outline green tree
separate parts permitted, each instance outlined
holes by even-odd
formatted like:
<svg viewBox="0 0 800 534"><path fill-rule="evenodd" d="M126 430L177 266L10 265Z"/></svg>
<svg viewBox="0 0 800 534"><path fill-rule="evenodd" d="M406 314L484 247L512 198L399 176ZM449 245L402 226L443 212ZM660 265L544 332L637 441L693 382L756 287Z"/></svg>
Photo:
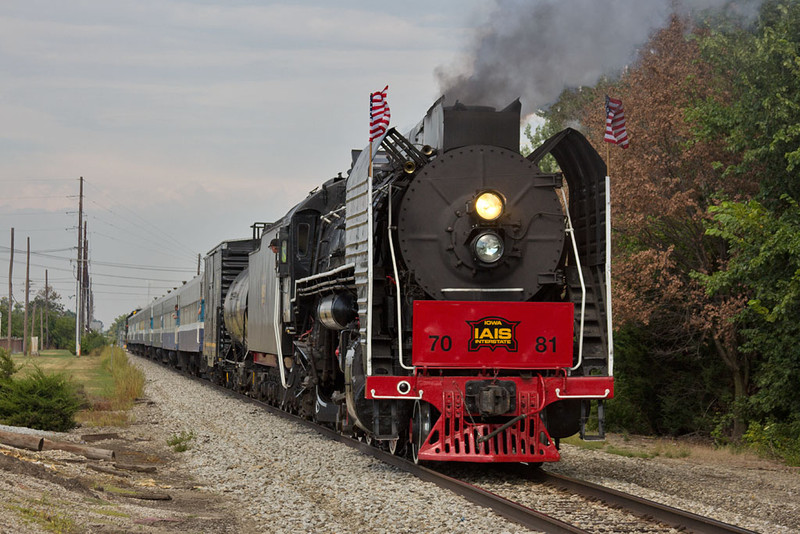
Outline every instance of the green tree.
<svg viewBox="0 0 800 534"><path fill-rule="evenodd" d="M747 305L736 318L742 326L742 350L758 356L755 381L757 389L750 398L749 406L754 417L781 419L793 418L800 420L800 400L795 391L800 379L800 323L796 320L800 315L800 207L796 201L784 194L778 212L773 212L756 200L741 203L725 202L711 209L715 221L708 230L709 234L724 238L730 247L731 257L725 269L701 277L711 293L740 292L748 295Z"/></svg>
<svg viewBox="0 0 800 534"><path fill-rule="evenodd" d="M108 336L113 344L115 342L124 334L127 317L127 314L122 314L116 318L112 324L109 328L108 332Z"/></svg>
<svg viewBox="0 0 800 534"><path fill-rule="evenodd" d="M778 205L780 196L785 193L796 199L800 197L798 170L800 163L800 3L773 0L763 3L756 31L727 26L700 40L703 58L716 68L716 94L698 103L692 112L699 138L722 138L730 151L741 155L741 160L734 163L715 162L729 175L747 175L761 184L761 197L769 206Z"/></svg>

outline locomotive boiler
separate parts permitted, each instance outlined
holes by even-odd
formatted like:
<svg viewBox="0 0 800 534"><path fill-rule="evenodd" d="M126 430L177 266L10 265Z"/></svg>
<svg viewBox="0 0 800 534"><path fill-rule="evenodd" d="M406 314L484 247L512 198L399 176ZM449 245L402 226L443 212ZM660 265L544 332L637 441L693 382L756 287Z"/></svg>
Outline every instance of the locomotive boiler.
<svg viewBox="0 0 800 534"><path fill-rule="evenodd" d="M583 437L592 402L598 402L599 430L602 434L602 401L613 396L608 253L608 189L603 160L580 133L569 128L555 135L526 157L520 154L520 102L503 109L457 104L447 107L441 98L412 130L402 135L393 128L366 150L354 151L351 170L322 184L277 222L254 224L252 238L225 242L208 252L202 277L203 348L173 355L135 335L128 340L131 350L158 357L301 415L412 457L415 461L538 462L559 460L558 439L580 432ZM551 153L561 172L544 173L537 164ZM131 316L130 322L145 325L154 305Z"/></svg>

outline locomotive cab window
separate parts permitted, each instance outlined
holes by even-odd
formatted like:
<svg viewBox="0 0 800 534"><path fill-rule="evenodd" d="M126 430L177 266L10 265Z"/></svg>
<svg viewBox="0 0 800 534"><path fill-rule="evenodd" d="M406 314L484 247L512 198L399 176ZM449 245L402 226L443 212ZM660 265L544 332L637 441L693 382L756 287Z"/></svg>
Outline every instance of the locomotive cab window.
<svg viewBox="0 0 800 534"><path fill-rule="evenodd" d="M310 250L310 224L306 223L301 223L297 225L296 237L297 235L297 256L300 258L305 258L308 254Z"/></svg>

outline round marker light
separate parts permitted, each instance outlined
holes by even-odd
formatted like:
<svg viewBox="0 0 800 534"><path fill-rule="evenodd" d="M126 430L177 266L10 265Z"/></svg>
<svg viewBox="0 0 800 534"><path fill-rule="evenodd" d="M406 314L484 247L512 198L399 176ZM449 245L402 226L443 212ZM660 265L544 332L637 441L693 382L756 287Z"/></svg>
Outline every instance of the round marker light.
<svg viewBox="0 0 800 534"><path fill-rule="evenodd" d="M497 219L502 215L504 208L504 202L500 195L494 192L488 191L481 194L476 198L474 206L475 211L480 218L486 221L493 221Z"/></svg>
<svg viewBox="0 0 800 534"><path fill-rule="evenodd" d="M502 257L504 250L503 240L496 234L492 232L487 232L476 238L473 244L474 253L479 260L485 263L495 263Z"/></svg>

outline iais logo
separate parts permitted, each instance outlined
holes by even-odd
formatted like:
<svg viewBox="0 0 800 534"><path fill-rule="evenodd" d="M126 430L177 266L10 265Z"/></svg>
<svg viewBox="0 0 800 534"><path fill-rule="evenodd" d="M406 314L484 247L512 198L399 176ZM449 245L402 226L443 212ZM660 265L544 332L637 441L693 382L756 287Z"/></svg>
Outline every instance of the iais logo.
<svg viewBox="0 0 800 534"><path fill-rule="evenodd" d="M477 321L467 321L471 329L471 336L468 349L471 352L477 351L481 348L487 347L493 351L500 346L510 352L516 352L518 348L518 342L516 336L516 327L521 323L518 321L510 321L501 317L492 316L483 318Z"/></svg>

